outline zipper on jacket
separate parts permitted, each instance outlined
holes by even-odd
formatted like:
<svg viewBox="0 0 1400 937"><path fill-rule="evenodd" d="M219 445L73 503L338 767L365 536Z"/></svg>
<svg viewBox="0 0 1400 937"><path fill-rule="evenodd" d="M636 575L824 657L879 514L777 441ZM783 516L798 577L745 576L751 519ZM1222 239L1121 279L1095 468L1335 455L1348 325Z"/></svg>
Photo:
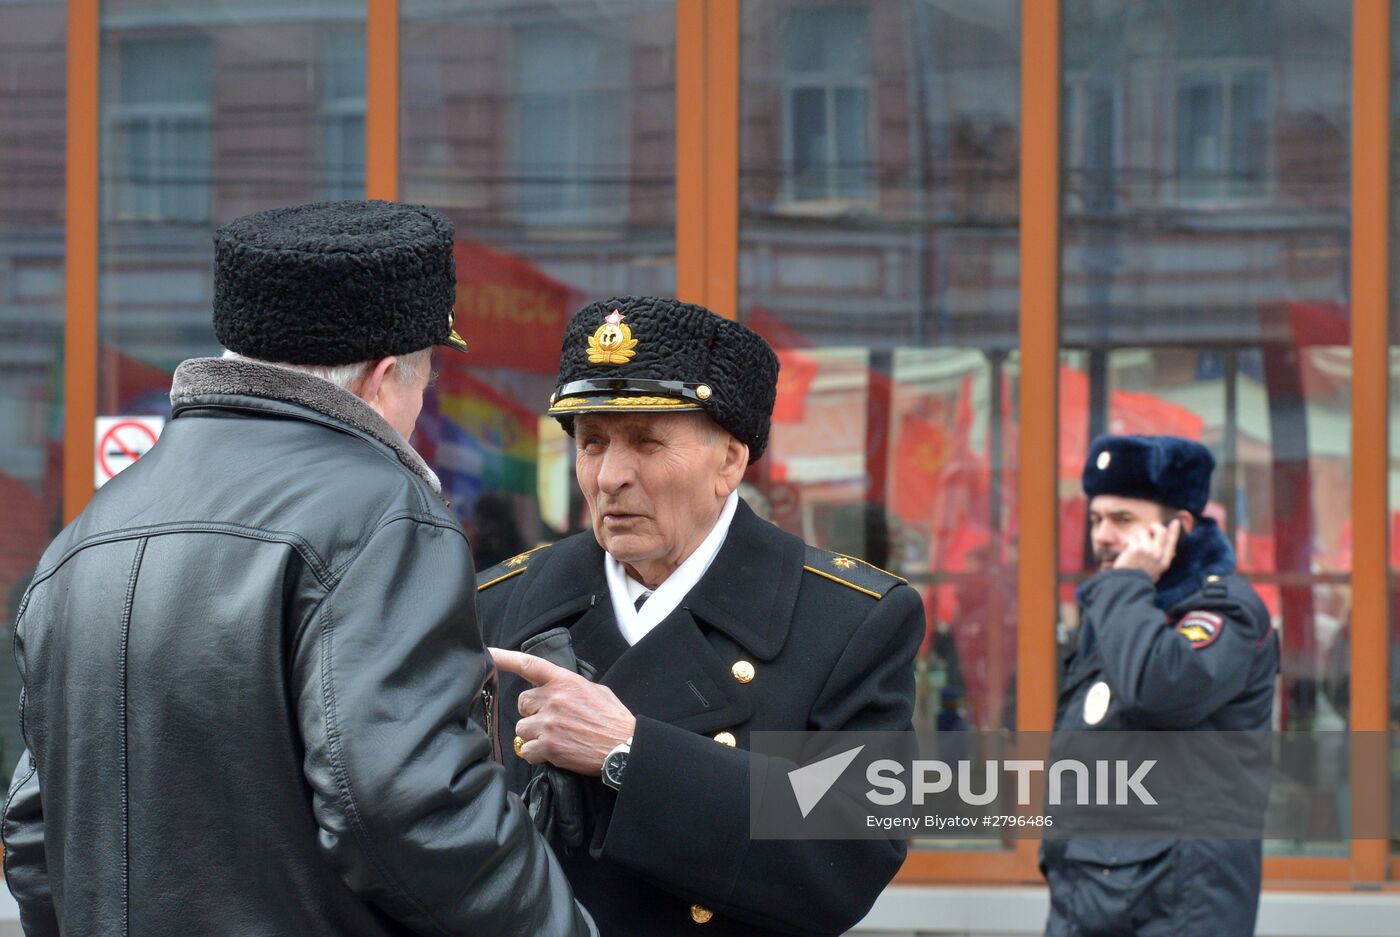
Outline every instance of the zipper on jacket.
<svg viewBox="0 0 1400 937"><path fill-rule="evenodd" d="M496 727L496 703L495 688L492 683L488 682L481 692L485 730L490 740L493 759L496 763L503 763L500 743Z"/></svg>

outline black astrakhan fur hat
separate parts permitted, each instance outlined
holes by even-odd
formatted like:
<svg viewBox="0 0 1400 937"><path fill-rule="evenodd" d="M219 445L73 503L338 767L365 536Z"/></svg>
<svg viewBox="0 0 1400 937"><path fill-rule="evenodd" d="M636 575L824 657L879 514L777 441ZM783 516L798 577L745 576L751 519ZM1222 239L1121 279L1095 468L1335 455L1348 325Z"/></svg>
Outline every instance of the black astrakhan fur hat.
<svg viewBox="0 0 1400 937"><path fill-rule="evenodd" d="M216 336L223 346L246 357L272 362L319 365L340 365L411 353L436 344L467 350L452 324L456 289L452 223L441 214L425 207L380 201L352 200L283 207L243 216L216 230L213 323Z"/></svg>
<svg viewBox="0 0 1400 937"><path fill-rule="evenodd" d="M696 410L705 412L720 426L749 446L749 462L757 460L766 448L776 394L779 363L776 354L762 337L736 321L726 319L703 307L667 298L621 297L587 305L571 318L563 339L558 383L547 410L572 434L575 415L586 412L657 412Z"/></svg>

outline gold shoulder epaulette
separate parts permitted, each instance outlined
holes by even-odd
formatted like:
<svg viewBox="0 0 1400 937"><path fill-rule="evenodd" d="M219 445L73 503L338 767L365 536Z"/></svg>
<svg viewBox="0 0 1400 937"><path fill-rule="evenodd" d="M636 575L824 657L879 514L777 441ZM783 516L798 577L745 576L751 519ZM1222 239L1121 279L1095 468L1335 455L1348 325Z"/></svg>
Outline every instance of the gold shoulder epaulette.
<svg viewBox="0 0 1400 937"><path fill-rule="evenodd" d="M476 578L478 592L526 571L528 567L528 561L532 554L551 545L543 544L532 549L516 555L506 560L478 573Z"/></svg>
<svg viewBox="0 0 1400 937"><path fill-rule="evenodd" d="M898 584L907 584L907 580L857 558L817 548L809 545L806 549L804 567L806 571L878 599L882 597Z"/></svg>

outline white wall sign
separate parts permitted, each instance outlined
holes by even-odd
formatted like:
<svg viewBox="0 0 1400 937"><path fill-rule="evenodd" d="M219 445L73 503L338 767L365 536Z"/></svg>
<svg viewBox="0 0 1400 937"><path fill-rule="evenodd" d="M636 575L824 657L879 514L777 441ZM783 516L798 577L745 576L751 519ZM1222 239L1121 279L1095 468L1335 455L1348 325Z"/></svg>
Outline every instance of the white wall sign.
<svg viewBox="0 0 1400 937"><path fill-rule="evenodd" d="M118 473L136 461L154 445L163 428L165 421L163 417L141 416L102 416L96 418L95 475L95 485L99 488Z"/></svg>

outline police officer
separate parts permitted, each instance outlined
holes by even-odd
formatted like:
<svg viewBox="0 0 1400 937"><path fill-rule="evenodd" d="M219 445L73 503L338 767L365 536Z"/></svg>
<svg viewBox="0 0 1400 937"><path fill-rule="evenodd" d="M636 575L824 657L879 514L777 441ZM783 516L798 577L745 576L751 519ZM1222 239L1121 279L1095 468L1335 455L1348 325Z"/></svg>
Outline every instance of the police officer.
<svg viewBox="0 0 1400 937"><path fill-rule="evenodd" d="M736 493L745 470L765 449L776 391L777 357L758 335L701 307L667 299L623 298L586 306L571 321L564 336L559 381L548 410L577 439L576 476L590 508L592 529L508 560L478 576L480 613L488 643L506 649L495 653L502 673L500 738L511 783L551 835L571 883L606 935L722 934L838 934L857 923L898 869L906 852L903 841L757 841L750 838L750 790L774 765L746 750L754 730L909 730L914 698L913 660L924 633L922 602L903 580L847 556L816 549L756 516Z"/></svg>
<svg viewBox="0 0 1400 937"><path fill-rule="evenodd" d="M1279 654L1276 637L1261 599L1235 571L1234 551L1215 522L1204 516L1215 459L1201 443L1175 437L1107 436L1093 441L1083 473L1092 547L1100 570L1078 590L1081 619L1076 648L1065 664L1055 723L1056 733L1115 730L1268 730L1270 725ZM1040 865L1050 887L1051 907L1047 932L1050 937L1108 934L1142 936L1196 934L1230 937L1253 934L1261 877L1261 841L1073 839L1045 841Z"/></svg>

